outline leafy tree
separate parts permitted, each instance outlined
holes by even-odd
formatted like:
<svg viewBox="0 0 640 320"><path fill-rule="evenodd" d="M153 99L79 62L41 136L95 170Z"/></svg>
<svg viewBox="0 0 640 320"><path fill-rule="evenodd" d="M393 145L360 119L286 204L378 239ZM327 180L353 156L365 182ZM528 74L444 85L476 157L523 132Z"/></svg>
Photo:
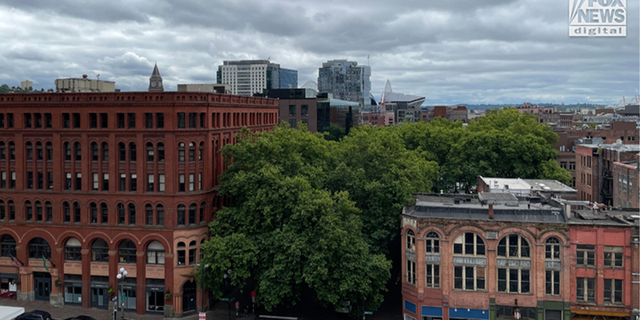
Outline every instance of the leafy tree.
<svg viewBox="0 0 640 320"><path fill-rule="evenodd" d="M344 137L345 135L345 129L342 129L339 125L335 123L331 123L329 129L327 137L328 140L334 141L338 141Z"/></svg>

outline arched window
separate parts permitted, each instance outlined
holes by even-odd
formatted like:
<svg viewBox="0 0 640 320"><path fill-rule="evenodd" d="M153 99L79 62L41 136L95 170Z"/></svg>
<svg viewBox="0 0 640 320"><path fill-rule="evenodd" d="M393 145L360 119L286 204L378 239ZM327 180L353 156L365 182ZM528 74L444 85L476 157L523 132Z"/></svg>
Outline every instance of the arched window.
<svg viewBox="0 0 640 320"><path fill-rule="evenodd" d="M46 146L46 160L48 161L52 161L53 159L53 147L51 142L47 142L45 148Z"/></svg>
<svg viewBox="0 0 640 320"><path fill-rule="evenodd" d="M473 233L465 233L458 236L454 241L454 254L471 255L476 255L485 256L485 245L483 240L477 235Z"/></svg>
<svg viewBox="0 0 640 320"><path fill-rule="evenodd" d="M63 202L63 221L66 222L71 222L71 211L70 206L68 202Z"/></svg>
<svg viewBox="0 0 640 320"><path fill-rule="evenodd" d="M160 242L156 241L151 241L147 247L147 264L155 264L164 265L165 261L165 250L163 246Z"/></svg>
<svg viewBox="0 0 640 320"><path fill-rule="evenodd" d="M200 205L199 212L199 223L204 223L205 221L204 215L205 209L206 204L203 201Z"/></svg>
<svg viewBox="0 0 640 320"><path fill-rule="evenodd" d="M131 204L128 205L129 217L129 225L135 225L136 223L136 210L135 205L131 203Z"/></svg>
<svg viewBox="0 0 640 320"><path fill-rule="evenodd" d="M146 223L146 225L153 225L153 207L149 204L148 203L145 207Z"/></svg>
<svg viewBox="0 0 640 320"><path fill-rule="evenodd" d="M79 142L75 142L74 146L75 152L75 160L77 161L81 161L82 156L81 149L81 144Z"/></svg>
<svg viewBox="0 0 640 320"><path fill-rule="evenodd" d="M47 241L43 239L38 237L33 239L29 243L29 258L41 258L43 257L51 259L51 250L49 245Z"/></svg>
<svg viewBox="0 0 640 320"><path fill-rule="evenodd" d="M27 142L26 145L26 159L29 160L33 160L33 147L31 142Z"/></svg>
<svg viewBox="0 0 640 320"><path fill-rule="evenodd" d="M164 209L162 205L157 205L156 208L157 217L157 221L156 225L159 226L164 226Z"/></svg>
<svg viewBox="0 0 640 320"><path fill-rule="evenodd" d="M498 245L497 255L501 257L520 258L526 258L530 257L530 248L527 240L519 235L515 234L511 234L501 239Z"/></svg>
<svg viewBox="0 0 640 320"><path fill-rule="evenodd" d="M101 203L101 224L108 224L108 208L106 204L107 203Z"/></svg>
<svg viewBox="0 0 640 320"><path fill-rule="evenodd" d="M65 244L65 260L68 261L82 261L81 248L82 250L80 241L74 238L69 238Z"/></svg>
<svg viewBox="0 0 640 320"><path fill-rule="evenodd" d="M35 221L39 222L43 221L43 210L42 205L40 201L36 201L35 204Z"/></svg>
<svg viewBox="0 0 640 320"><path fill-rule="evenodd" d="M102 149L102 160L103 162L107 162L109 159L109 147L107 142L103 142L101 145Z"/></svg>
<svg viewBox="0 0 640 320"><path fill-rule="evenodd" d="M125 220L125 209L124 204L120 203L117 204L118 218L118 224L124 224Z"/></svg>
<svg viewBox="0 0 640 320"><path fill-rule="evenodd" d="M406 235L406 250L409 252L415 252L415 233L411 230L407 230Z"/></svg>
<svg viewBox="0 0 640 320"><path fill-rule="evenodd" d="M36 160L43 160L43 150L42 143L40 142L36 142Z"/></svg>
<svg viewBox="0 0 640 320"><path fill-rule="evenodd" d="M439 237L438 233L432 231L432 232L427 233L426 238L425 245L426 243L426 253L434 254L438 254L439 252Z"/></svg>
<svg viewBox="0 0 640 320"><path fill-rule="evenodd" d="M80 223L81 221L81 210L80 206L78 202L74 202L73 204L74 212L74 223Z"/></svg>
<svg viewBox="0 0 640 320"><path fill-rule="evenodd" d="M136 263L136 247L134 243L130 240L125 240L120 243L118 250L119 254L119 262L122 263Z"/></svg>
<svg viewBox="0 0 640 320"><path fill-rule="evenodd" d="M15 240L12 236L8 235L3 235L0 241L0 256L5 257L15 257L16 255L16 246L17 244Z"/></svg>
<svg viewBox="0 0 640 320"><path fill-rule="evenodd" d="M33 209L30 201L26 201L25 204L25 209L26 221L32 221L33 219Z"/></svg>
<svg viewBox="0 0 640 320"><path fill-rule="evenodd" d="M189 265L193 265L196 264L196 258L197 246L197 242L195 241L191 241L189 245Z"/></svg>
<svg viewBox="0 0 640 320"><path fill-rule="evenodd" d="M521 259L530 257L530 247L528 241L520 235L516 234L509 234L501 239L498 244L497 252L498 258L498 292L513 293L530 293L530 274L531 262ZM508 259L519 259L509 262Z"/></svg>
<svg viewBox="0 0 640 320"><path fill-rule="evenodd" d="M191 204L189 208L189 219L188 223L191 225L195 224L196 222L196 214L197 208L196 204Z"/></svg>
<svg viewBox="0 0 640 320"><path fill-rule="evenodd" d="M194 142L190 142L189 145L189 162L194 162L195 160L195 144Z"/></svg>
<svg viewBox="0 0 640 320"><path fill-rule="evenodd" d="M93 243L91 249L91 261L98 262L108 262L109 260L109 248L107 243L105 240L98 238Z"/></svg>
<svg viewBox="0 0 640 320"><path fill-rule="evenodd" d="M158 162L164 162L165 156L165 150L164 145L163 143L159 143L157 144L158 158Z"/></svg>
<svg viewBox="0 0 640 320"><path fill-rule="evenodd" d="M99 157L99 154L98 145L96 142L92 142L91 145L91 149L92 161L98 161Z"/></svg>
<svg viewBox="0 0 640 320"><path fill-rule="evenodd" d="M129 144L130 160L131 162L135 162L137 158L136 149L136 144L132 142Z"/></svg>
<svg viewBox="0 0 640 320"><path fill-rule="evenodd" d="M45 217L47 222L51 222L52 221L52 217L53 213L52 206L51 202L47 201L48 202L45 202Z"/></svg>
<svg viewBox="0 0 640 320"><path fill-rule="evenodd" d="M146 146L147 158L147 162L153 162L154 160L154 148L152 143L151 142L147 142Z"/></svg>
<svg viewBox="0 0 640 320"><path fill-rule="evenodd" d="M560 242L557 238L553 237L551 237L546 240L545 249L545 258L548 260L559 260L560 258Z"/></svg>
<svg viewBox="0 0 640 320"><path fill-rule="evenodd" d="M185 162L185 144L182 142L181 141L178 145L178 162L182 162L181 163Z"/></svg>
<svg viewBox="0 0 640 320"><path fill-rule="evenodd" d="M178 226L184 226L185 224L185 206L183 205L178 205L177 212L177 222Z"/></svg>
<svg viewBox="0 0 640 320"><path fill-rule="evenodd" d="M10 221L15 220L15 206L13 201L11 200L9 200L8 203L8 213L9 219Z"/></svg>
<svg viewBox="0 0 640 320"><path fill-rule="evenodd" d="M126 151L125 144L122 142L121 141L118 145L119 159L120 162L125 162L126 160Z"/></svg>
<svg viewBox="0 0 640 320"><path fill-rule="evenodd" d="M185 253L186 247L184 243L185 242L179 242L177 245L177 257L178 255L177 264L180 265L185 265L186 263L186 251Z"/></svg>
<svg viewBox="0 0 640 320"><path fill-rule="evenodd" d="M63 148L66 162L67 161L71 161L71 147L69 142L65 142L63 145Z"/></svg>
<svg viewBox="0 0 640 320"><path fill-rule="evenodd" d="M558 238L554 237L551 237L546 240L545 247L545 293L548 295L560 295L560 273L562 269L560 259L560 242Z"/></svg>
<svg viewBox="0 0 640 320"><path fill-rule="evenodd" d="M96 224L98 221L98 211L97 204L95 203L90 203L90 223L92 224Z"/></svg>

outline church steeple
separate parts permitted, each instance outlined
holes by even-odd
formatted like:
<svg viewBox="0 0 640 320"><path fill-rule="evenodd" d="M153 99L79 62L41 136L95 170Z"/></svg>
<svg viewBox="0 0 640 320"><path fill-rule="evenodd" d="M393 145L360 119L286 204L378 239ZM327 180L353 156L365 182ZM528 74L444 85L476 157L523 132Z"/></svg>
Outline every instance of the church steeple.
<svg viewBox="0 0 640 320"><path fill-rule="evenodd" d="M153 92L162 92L164 91L163 84L163 80L159 72L158 67L156 62L152 74L150 78L150 82L149 86L148 91Z"/></svg>

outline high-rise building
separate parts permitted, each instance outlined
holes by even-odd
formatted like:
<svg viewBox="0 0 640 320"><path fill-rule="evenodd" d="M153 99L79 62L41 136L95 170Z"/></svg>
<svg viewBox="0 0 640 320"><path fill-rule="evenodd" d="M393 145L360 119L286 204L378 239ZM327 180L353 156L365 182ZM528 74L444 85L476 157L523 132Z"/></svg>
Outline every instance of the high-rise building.
<svg viewBox="0 0 640 320"><path fill-rule="evenodd" d="M154 314L170 318L183 316L199 308L202 298L192 274L201 256L201 246L209 237L209 225L220 205L216 191L223 168L222 147L235 141L235 136L245 125L253 131L268 131L278 122L278 100L253 97L241 97L215 93L183 92L97 92L93 93L58 93L0 94L0 245L0 280L8 285L0 289L16 292L18 300L43 300L55 305L73 305L106 309L112 307L113 289L122 288L126 297L123 303L126 312ZM124 279L117 279L122 267L129 273Z"/></svg>
<svg viewBox="0 0 640 320"><path fill-rule="evenodd" d="M241 60L239 61L225 61L218 67L217 76L217 83L230 85L232 94L250 96L258 93L262 93L264 89L293 88L297 87L297 70L281 69L279 64L272 63L268 60Z"/></svg>
<svg viewBox="0 0 640 320"><path fill-rule="evenodd" d="M33 87L33 82L29 80L24 80L26 81L21 81L21 83L20 85L22 90L28 90L28 89Z"/></svg>
<svg viewBox="0 0 640 320"><path fill-rule="evenodd" d="M361 107L365 107L371 104L370 100L371 82L370 83L371 69L369 66L358 66L357 62L342 60L332 60L325 62L319 70L318 83L318 91L322 93L331 93L335 99L357 102Z"/></svg>

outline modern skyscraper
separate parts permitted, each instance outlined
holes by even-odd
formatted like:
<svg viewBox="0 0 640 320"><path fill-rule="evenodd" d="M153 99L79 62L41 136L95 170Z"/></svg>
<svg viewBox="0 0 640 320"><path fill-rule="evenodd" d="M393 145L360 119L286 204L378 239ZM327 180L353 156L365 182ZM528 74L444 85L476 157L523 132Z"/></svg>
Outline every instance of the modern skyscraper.
<svg viewBox="0 0 640 320"><path fill-rule="evenodd" d="M332 94L334 98L349 101L356 102L362 107L370 105L370 101L371 81L370 83L371 69L369 66L358 66L357 62L342 60L333 60L325 62L319 70L318 83L318 91Z"/></svg>
<svg viewBox="0 0 640 320"><path fill-rule="evenodd" d="M219 67L217 73L217 83L231 85L231 94L251 96L256 93L262 93L264 89L291 88L297 87L297 70L281 69L279 64L272 63L268 60L241 60L239 61L225 61ZM282 75L285 79L280 79Z"/></svg>

